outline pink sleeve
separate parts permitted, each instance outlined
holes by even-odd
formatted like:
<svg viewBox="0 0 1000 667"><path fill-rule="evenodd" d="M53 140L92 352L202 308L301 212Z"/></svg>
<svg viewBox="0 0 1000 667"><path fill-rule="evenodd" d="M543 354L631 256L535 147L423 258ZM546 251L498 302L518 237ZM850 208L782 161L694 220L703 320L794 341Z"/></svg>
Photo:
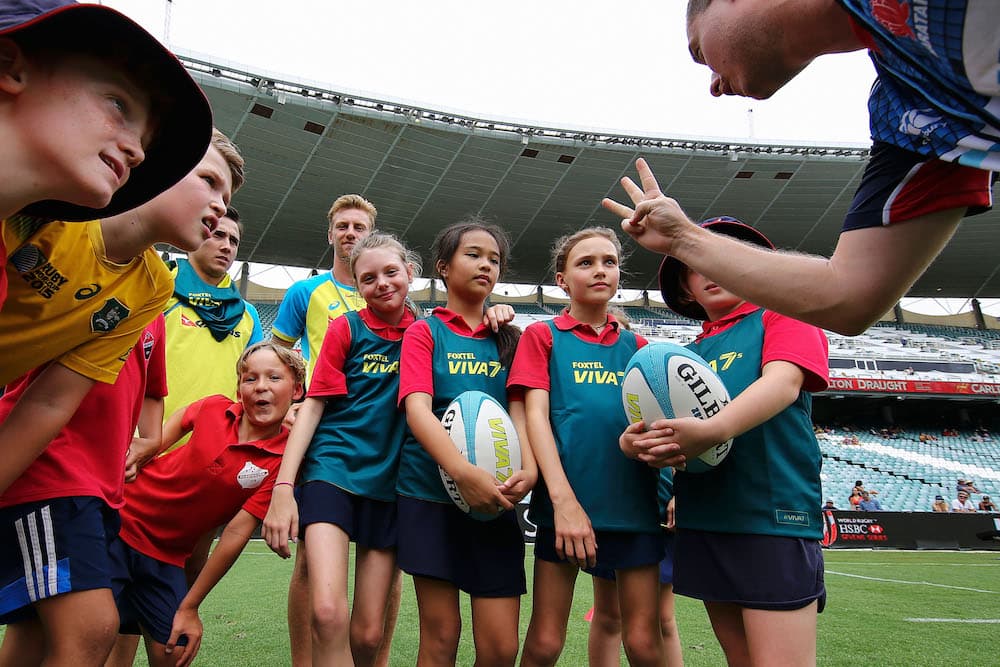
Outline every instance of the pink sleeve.
<svg viewBox="0 0 1000 667"><path fill-rule="evenodd" d="M637 341L637 349L641 349L648 344L648 340L638 334L634 334Z"/></svg>
<svg viewBox="0 0 1000 667"><path fill-rule="evenodd" d="M549 362L553 343L552 333L548 325L537 321L527 327L520 338L511 367L507 383L508 388L521 387L521 388L550 390Z"/></svg>
<svg viewBox="0 0 1000 667"><path fill-rule="evenodd" d="M419 320L407 328L403 338L400 356L400 366L399 371L400 381L398 399L398 405L401 407L407 395L414 393L426 393L433 396L434 392L433 373L433 355L434 343L429 324L424 320Z"/></svg>
<svg viewBox="0 0 1000 667"><path fill-rule="evenodd" d="M347 317L342 316L331 321L325 335L308 390L308 397L323 397L342 396L348 393L346 378L343 372L344 365L351 342L351 331Z"/></svg>
<svg viewBox="0 0 1000 667"><path fill-rule="evenodd" d="M770 311L765 311L762 319L764 326L764 340L762 352L762 365L778 360L790 362L800 367L806 373L803 387L806 391L817 392L825 390L829 383L828 341L822 330L818 328Z"/></svg>
<svg viewBox="0 0 1000 667"><path fill-rule="evenodd" d="M158 399L166 397L168 393L165 353L166 338L165 333L164 319L162 314L148 326L154 336L154 344L148 364L145 392L145 397Z"/></svg>

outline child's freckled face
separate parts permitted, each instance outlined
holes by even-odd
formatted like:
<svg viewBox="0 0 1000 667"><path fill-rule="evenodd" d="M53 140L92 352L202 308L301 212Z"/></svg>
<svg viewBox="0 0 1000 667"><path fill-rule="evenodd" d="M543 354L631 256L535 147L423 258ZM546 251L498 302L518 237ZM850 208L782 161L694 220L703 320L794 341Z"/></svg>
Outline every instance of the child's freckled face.
<svg viewBox="0 0 1000 667"><path fill-rule="evenodd" d="M292 372L272 350L262 349L250 355L246 362L246 367L240 376L239 397L244 409L244 413L251 422L258 426L267 426L279 423L283 420L290 406L296 390L296 383Z"/></svg>
<svg viewBox="0 0 1000 667"><path fill-rule="evenodd" d="M388 248L375 248L364 252L355 260L354 271L359 292L371 309L381 315L392 315L401 314L412 277L412 271L403 261L395 250Z"/></svg>
<svg viewBox="0 0 1000 667"><path fill-rule="evenodd" d="M155 125L151 115L149 97L114 67L97 58L81 55L72 59L62 58L55 62L29 65L27 82L17 100L25 121L23 136L27 138L36 159L49 165L48 177L53 191L49 197L95 208L107 206L115 192L127 182L132 170L142 162Z"/></svg>

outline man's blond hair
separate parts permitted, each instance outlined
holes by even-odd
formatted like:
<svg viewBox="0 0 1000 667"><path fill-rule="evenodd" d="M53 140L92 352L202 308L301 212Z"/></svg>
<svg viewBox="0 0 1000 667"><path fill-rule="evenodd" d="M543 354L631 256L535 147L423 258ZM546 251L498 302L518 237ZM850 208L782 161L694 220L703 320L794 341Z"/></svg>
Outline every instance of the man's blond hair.
<svg viewBox="0 0 1000 667"><path fill-rule="evenodd" d="M223 133L216 128L213 128L211 144L222 156L225 160L231 172L232 187L231 191L234 195L245 182L245 172L244 174L245 161L236 145Z"/></svg>
<svg viewBox="0 0 1000 667"><path fill-rule="evenodd" d="M370 221L369 230L374 228L377 215L377 209L373 204L362 196L357 194L347 194L339 197L334 201L327 215L331 228L335 214L342 210L349 209L358 209L367 213Z"/></svg>

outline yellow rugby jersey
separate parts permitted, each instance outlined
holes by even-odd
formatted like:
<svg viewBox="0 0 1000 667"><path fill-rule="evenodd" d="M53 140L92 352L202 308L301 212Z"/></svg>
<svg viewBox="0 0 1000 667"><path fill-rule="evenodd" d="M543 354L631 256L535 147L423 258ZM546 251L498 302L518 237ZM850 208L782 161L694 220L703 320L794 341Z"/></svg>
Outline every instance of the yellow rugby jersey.
<svg viewBox="0 0 1000 667"><path fill-rule="evenodd" d="M216 341L195 310L179 302L176 297L171 296L164 310L166 331L166 361L169 393L164 401L164 419L169 418L174 412L208 396L219 394L236 401L237 377L236 364L246 347L263 339L258 313L252 304L245 302L246 309L240 322L224 341ZM232 283L228 275L216 286L226 288Z"/></svg>
<svg viewBox="0 0 1000 667"><path fill-rule="evenodd" d="M3 237L9 256L5 269L8 282L8 296L0 315L0 386L32 369L54 359L68 368L96 381L112 383L144 327L159 314L172 291L172 279L156 252L150 247L127 264L117 264L107 258L100 221L70 223L22 218L4 221Z"/></svg>
<svg viewBox="0 0 1000 667"><path fill-rule="evenodd" d="M295 283L288 289L281 304L272 328L272 335L291 344L302 339L302 354L307 363L307 380L311 378L315 363L330 321L345 313L362 309L366 304L355 288L337 282L330 271Z"/></svg>

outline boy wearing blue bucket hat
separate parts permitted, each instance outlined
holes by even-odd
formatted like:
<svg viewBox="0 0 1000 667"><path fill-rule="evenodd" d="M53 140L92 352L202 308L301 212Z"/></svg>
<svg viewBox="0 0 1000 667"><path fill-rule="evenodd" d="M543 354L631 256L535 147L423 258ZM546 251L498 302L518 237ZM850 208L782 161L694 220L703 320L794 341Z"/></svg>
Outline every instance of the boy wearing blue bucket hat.
<svg viewBox="0 0 1000 667"><path fill-rule="evenodd" d="M702 333L688 346L715 369L734 399L709 419L683 418L631 425L619 442L625 454L658 467L675 466L674 486L677 532L673 582L675 593L702 600L729 664L808 664L815 661L817 614L824 606L823 560L818 541L822 536L820 470L820 452L811 426L811 392L825 390L828 380L827 343L821 330L747 302L668 255L659 269L659 283L666 305L683 316L702 321ZM701 222L701 228L770 250L775 247L761 232L733 218L721 217ZM683 471L683 464L718 443L734 438L730 454L714 469L697 474Z"/></svg>
<svg viewBox="0 0 1000 667"><path fill-rule="evenodd" d="M107 7L61 0L11 0L0 5L0 143L4 150L0 173L0 220L6 228L15 214L52 220L83 221L111 216L138 207L179 181L204 156L211 134L211 110L203 94L178 60L150 34L125 16ZM0 306L7 292L4 274L0 271ZM0 252L0 269L15 248ZM7 246L18 242L8 229L4 235Z"/></svg>

